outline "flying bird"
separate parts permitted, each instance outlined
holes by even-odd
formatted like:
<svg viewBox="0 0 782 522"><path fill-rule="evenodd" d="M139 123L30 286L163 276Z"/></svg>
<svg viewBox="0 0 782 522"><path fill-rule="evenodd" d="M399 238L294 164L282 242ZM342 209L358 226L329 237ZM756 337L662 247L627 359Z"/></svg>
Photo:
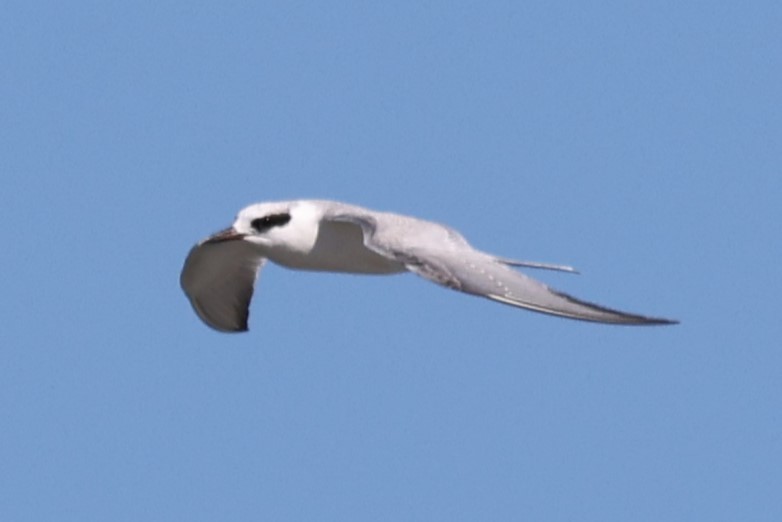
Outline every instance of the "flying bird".
<svg viewBox="0 0 782 522"><path fill-rule="evenodd" d="M570 266L508 259L477 250L457 231L445 225L395 213L381 212L339 202L322 200L294 200L253 204L241 210L231 227L208 237L194 246L185 260L180 279L180 284L197 314L206 325L221 332L240 332L248 330L249 309L257 276L266 260L291 269L378 275L411 272L442 286L516 307L577 320L624 325L655 325L674 324L678 321L624 312L581 300L554 289L512 268L523 267L575 272Z"/></svg>

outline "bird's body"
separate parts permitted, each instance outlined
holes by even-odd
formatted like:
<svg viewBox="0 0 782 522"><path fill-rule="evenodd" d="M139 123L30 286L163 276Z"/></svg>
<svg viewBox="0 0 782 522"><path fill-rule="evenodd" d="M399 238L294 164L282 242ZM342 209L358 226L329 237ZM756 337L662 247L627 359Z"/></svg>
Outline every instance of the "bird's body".
<svg viewBox="0 0 782 522"><path fill-rule="evenodd" d="M407 271L402 263L373 251L366 247L362 229L351 223L326 219L321 210L328 208L318 202L312 201L313 205L301 206L291 214L300 225L296 231L296 240L277 244L273 248L261 249L268 259L284 267L303 270L367 274L391 274Z"/></svg>
<svg viewBox="0 0 782 522"><path fill-rule="evenodd" d="M444 225L404 215L377 211L337 202L321 200L296 200L250 205L240 212L232 227L207 238L192 249L183 267L181 283L195 310L206 324L220 331L246 331L249 306L257 273L266 259L292 269L363 274L395 274L409 271L444 286L522 308L575 319L616 324L669 324L673 321L625 313L576 299L553 289L509 267L516 266L572 271L570 267L500 258L475 249L456 231Z"/></svg>

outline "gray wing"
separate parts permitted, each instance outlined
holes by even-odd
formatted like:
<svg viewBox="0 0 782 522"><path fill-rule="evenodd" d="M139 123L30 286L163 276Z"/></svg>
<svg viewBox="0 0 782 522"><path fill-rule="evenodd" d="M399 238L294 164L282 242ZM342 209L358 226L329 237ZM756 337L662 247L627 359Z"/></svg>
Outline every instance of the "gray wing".
<svg viewBox="0 0 782 522"><path fill-rule="evenodd" d="M203 242L193 247L186 259L180 277L180 283L194 310L204 323L216 330L223 332L242 332L248 330L249 305L252 298L255 281L265 259L259 256L252 244L241 240L215 242Z"/></svg>
<svg viewBox="0 0 782 522"><path fill-rule="evenodd" d="M673 324L677 321L640 315L621 311L579 299L557 290L491 259L469 261L469 255L460 268L455 269L453 273L462 291L481 296L506 304L548 314L574 319L602 323L632 325L648 325Z"/></svg>
<svg viewBox="0 0 782 522"><path fill-rule="evenodd" d="M335 214L332 219L351 222L363 228L365 245L378 253L401 262L412 272L445 287L513 306L547 314L579 320L611 324L644 325L676 324L677 321L624 312L578 299L552 288L513 269L508 266L530 266L538 268L570 268L552 265L513 261L501 258L476 250L457 232L445 226L430 222L393 214L365 212L360 214L351 213Z"/></svg>

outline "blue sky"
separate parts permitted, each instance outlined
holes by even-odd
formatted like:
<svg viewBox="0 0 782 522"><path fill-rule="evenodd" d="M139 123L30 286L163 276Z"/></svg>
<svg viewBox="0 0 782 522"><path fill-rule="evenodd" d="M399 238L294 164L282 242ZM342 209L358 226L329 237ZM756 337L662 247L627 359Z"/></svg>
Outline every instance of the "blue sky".
<svg viewBox="0 0 782 522"><path fill-rule="evenodd" d="M50 2L6 1L0 38L0 148L3 293L0 335L0 520L551 520L618 521L782 520L782 328L779 316L782 135L782 9L778 2L344 2ZM369 277L297 273L270 265L261 276L247 335L221 335L200 324L177 285L180 267L192 243L229 224L237 210L255 201L311 197L331 198L449 223L482 249L505 256L573 264L583 275L534 273L556 288L620 309L681 319L675 328L624 328L562 321L447 291L413 276Z"/></svg>

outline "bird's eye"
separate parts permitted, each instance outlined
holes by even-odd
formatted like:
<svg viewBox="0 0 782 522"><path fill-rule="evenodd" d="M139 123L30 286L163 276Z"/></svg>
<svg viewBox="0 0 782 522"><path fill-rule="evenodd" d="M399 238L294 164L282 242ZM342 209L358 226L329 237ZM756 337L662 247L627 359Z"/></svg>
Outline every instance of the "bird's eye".
<svg viewBox="0 0 782 522"><path fill-rule="evenodd" d="M278 214L273 214L254 219L250 223L253 229L260 233L270 229L270 228L283 225L289 222L291 218L290 213L282 213Z"/></svg>

